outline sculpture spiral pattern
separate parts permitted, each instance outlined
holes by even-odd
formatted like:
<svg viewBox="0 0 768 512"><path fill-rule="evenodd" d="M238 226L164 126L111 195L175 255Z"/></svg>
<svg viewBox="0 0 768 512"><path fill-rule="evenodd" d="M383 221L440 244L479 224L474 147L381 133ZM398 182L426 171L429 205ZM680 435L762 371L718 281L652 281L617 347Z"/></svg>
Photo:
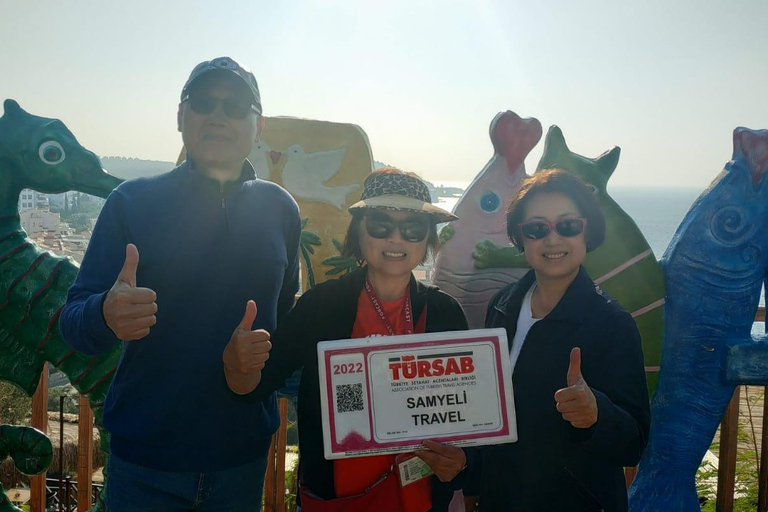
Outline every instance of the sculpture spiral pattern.
<svg viewBox="0 0 768 512"><path fill-rule="evenodd" d="M721 243L727 246L731 246L736 245L745 240L750 236L754 229L754 225L747 220L747 214L744 209L736 206L729 205L715 212L712 216L710 224L710 229L713 236Z"/></svg>

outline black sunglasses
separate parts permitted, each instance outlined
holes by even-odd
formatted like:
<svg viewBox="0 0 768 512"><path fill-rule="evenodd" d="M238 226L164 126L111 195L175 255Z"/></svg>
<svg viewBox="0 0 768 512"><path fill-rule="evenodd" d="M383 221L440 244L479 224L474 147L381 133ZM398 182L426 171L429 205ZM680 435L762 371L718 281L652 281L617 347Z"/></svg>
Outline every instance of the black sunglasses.
<svg viewBox="0 0 768 512"><path fill-rule="evenodd" d="M226 116L232 119L244 119L251 110L259 114L258 110L250 101L231 98L221 100L212 96L202 95L193 95L195 96L186 95L181 103L188 102L192 110L196 113L203 115L208 115L214 112L217 105L221 104L222 110Z"/></svg>
<svg viewBox="0 0 768 512"><path fill-rule="evenodd" d="M365 225L367 233L372 237L378 239L384 239L389 237L393 233L395 229L398 229L403 239L408 242L420 242L425 239L429 231L430 223L429 218L411 218L401 221L396 221L387 215L379 213L370 213L365 215Z"/></svg>
<svg viewBox="0 0 768 512"><path fill-rule="evenodd" d="M553 229L562 237L575 237L583 232L587 222L585 218L569 217L558 220L555 222L551 222L543 220L534 220L518 224L523 237L530 240L540 240L546 238Z"/></svg>

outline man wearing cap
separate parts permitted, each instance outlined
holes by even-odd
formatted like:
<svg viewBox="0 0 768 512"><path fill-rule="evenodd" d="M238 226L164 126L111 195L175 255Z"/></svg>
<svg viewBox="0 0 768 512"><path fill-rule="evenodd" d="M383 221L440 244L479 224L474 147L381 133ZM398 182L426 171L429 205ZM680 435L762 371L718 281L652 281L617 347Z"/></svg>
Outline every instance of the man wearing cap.
<svg viewBox="0 0 768 512"><path fill-rule="evenodd" d="M106 505L109 511L232 511L259 510L269 440L279 422L274 394L264 401L231 392L227 383L235 384L241 376L226 363L234 351L267 346L278 319L291 308L298 285L298 247L301 228L297 204L283 188L258 179L246 158L264 126L258 85L253 74L228 57L202 62L192 72L182 91L177 120L188 158L168 174L124 182L110 196L102 210L76 280L60 316L61 333L72 348L88 354L102 354L121 342L122 355L103 409L103 424L112 435Z"/></svg>

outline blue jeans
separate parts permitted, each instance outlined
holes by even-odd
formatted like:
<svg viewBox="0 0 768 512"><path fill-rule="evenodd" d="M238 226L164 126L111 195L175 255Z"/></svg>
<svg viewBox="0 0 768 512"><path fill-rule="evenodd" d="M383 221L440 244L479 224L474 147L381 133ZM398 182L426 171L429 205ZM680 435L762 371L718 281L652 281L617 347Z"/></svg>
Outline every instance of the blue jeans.
<svg viewBox="0 0 768 512"><path fill-rule="evenodd" d="M106 503L106 512L261 512L263 486L266 469L267 454L253 463L226 470L206 473L161 471L133 464L118 458L114 454L110 456Z"/></svg>

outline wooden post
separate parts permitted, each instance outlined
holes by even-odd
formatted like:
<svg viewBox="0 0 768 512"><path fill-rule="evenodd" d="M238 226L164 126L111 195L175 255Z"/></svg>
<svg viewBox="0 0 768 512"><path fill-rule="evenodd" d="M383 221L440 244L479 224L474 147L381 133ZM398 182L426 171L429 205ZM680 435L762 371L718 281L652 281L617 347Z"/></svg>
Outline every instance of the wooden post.
<svg viewBox="0 0 768 512"><path fill-rule="evenodd" d="M277 432L272 437L267 459L267 468L264 483L264 512L275 512L275 453L277 442Z"/></svg>
<svg viewBox="0 0 768 512"><path fill-rule="evenodd" d="M77 512L87 512L91 506L92 494L91 490L93 467L92 469L93 433L93 414L90 408L88 401L85 397L79 396L78 440L77 505Z"/></svg>
<svg viewBox="0 0 768 512"><path fill-rule="evenodd" d="M738 431L738 423L740 396L740 387L737 386L721 423L717 494L716 507L716 512L732 512L734 504L735 472L737 453Z"/></svg>
<svg viewBox="0 0 768 512"><path fill-rule="evenodd" d="M286 398L279 398L278 405L280 417L280 425L277 431L273 434L267 460L267 469L264 484L264 512L285 512L285 458L287 439L287 419L288 402Z"/></svg>
<svg viewBox="0 0 768 512"><path fill-rule="evenodd" d="M285 512L285 459L287 439L287 417L288 403L286 398L280 398L278 401L279 410L281 422L277 432L278 434L276 453L276 480L275 493L276 497L275 504L276 512Z"/></svg>
<svg viewBox="0 0 768 512"><path fill-rule="evenodd" d="M757 512L768 512L768 412L768 386L763 389L764 396L761 443L760 450L759 484L758 497ZM761 306L758 309L755 320L757 322L765 322L765 307Z"/></svg>
<svg viewBox="0 0 768 512"><path fill-rule="evenodd" d="M43 365L43 369L36 393L33 395L32 404L32 411L31 426L47 434L47 430L48 418L47 413L48 391L48 363ZM46 496L46 473L30 478L31 495L30 504L31 512L45 512Z"/></svg>
<svg viewBox="0 0 768 512"><path fill-rule="evenodd" d="M63 469L64 453L64 421L63 414L65 396L62 394L59 400L59 420L60 424L59 437L59 449L58 488L59 510L63 512L65 509L63 508L64 500L64 473Z"/></svg>
<svg viewBox="0 0 768 512"><path fill-rule="evenodd" d="M757 512L768 512L768 481L768 386L764 390L764 404L762 424L761 449L760 457L759 480L758 501Z"/></svg>
<svg viewBox="0 0 768 512"><path fill-rule="evenodd" d="M637 471L637 466L633 467L625 467L624 472L626 488L629 489L636 475Z"/></svg>

